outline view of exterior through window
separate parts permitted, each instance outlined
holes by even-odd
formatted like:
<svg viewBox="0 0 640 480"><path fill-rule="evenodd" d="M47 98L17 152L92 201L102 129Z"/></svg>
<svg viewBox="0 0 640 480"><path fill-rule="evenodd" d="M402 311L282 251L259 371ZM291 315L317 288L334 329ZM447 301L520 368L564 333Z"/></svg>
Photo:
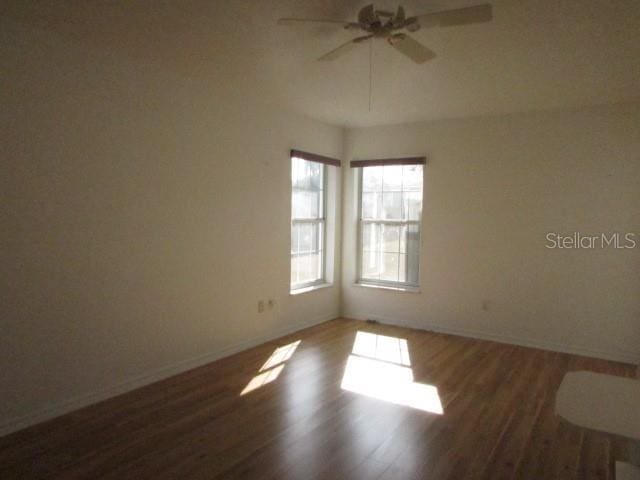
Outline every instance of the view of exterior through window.
<svg viewBox="0 0 640 480"><path fill-rule="evenodd" d="M292 156L292 210L291 233L291 290L299 289L324 283L325 279L325 260L324 249L325 241L326 197L326 165Z"/></svg>
<svg viewBox="0 0 640 480"><path fill-rule="evenodd" d="M359 282L393 286L419 286L419 278L420 230L421 226L422 206L423 165L385 165L379 166L361 167L360 172L360 230L359 253Z"/></svg>

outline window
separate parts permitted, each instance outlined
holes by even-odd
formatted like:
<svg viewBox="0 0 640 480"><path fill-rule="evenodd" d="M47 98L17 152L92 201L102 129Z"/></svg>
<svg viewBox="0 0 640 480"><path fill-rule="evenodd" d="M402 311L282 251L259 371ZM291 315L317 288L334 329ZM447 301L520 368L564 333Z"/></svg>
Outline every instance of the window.
<svg viewBox="0 0 640 480"><path fill-rule="evenodd" d="M393 286L417 287L419 282L420 228L421 228L423 169L421 164L391 164L378 166L364 166L360 168L359 243L359 268L358 279L359 283Z"/></svg>
<svg viewBox="0 0 640 480"><path fill-rule="evenodd" d="M325 282L325 254L326 218L326 200L327 168L325 164L292 156L292 206L291 229L291 291L320 284Z"/></svg>

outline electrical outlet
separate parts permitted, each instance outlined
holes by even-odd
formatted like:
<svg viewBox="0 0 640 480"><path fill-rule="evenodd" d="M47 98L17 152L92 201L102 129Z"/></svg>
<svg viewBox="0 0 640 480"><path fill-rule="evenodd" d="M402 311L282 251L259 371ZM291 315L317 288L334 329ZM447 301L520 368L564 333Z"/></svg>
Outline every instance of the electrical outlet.
<svg viewBox="0 0 640 480"><path fill-rule="evenodd" d="M258 303L258 313L263 313L265 309L265 305L264 300L259 300Z"/></svg>

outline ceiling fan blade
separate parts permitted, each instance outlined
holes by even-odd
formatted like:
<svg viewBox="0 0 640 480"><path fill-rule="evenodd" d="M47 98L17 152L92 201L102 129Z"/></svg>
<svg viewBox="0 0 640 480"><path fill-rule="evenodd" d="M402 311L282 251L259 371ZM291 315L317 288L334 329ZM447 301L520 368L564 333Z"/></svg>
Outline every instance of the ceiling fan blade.
<svg viewBox="0 0 640 480"><path fill-rule="evenodd" d="M372 38L373 35L368 35L360 37L351 40L341 45L327 53L318 58L318 61L330 61L342 56L348 52L358 44L368 39Z"/></svg>
<svg viewBox="0 0 640 480"><path fill-rule="evenodd" d="M398 34L391 36L388 40L389 44L401 53L405 55L416 63L420 64L432 59L435 58L436 54L428 48L406 34Z"/></svg>
<svg viewBox="0 0 640 480"><path fill-rule="evenodd" d="M398 28L402 28L405 24L406 18L404 8L401 6L399 6L396 13L392 19L391 24L394 29Z"/></svg>
<svg viewBox="0 0 640 480"><path fill-rule="evenodd" d="M373 4L371 4L364 7L359 11L358 16L358 23L362 25L369 25L378 21L378 17L375 11Z"/></svg>
<svg viewBox="0 0 640 480"><path fill-rule="evenodd" d="M421 26L426 28L438 26L442 27L463 25L488 22L492 20L492 6L488 3L475 6L429 13L415 17Z"/></svg>
<svg viewBox="0 0 640 480"><path fill-rule="evenodd" d="M289 25L297 25L305 23L332 24L342 26L346 28L360 27L358 23L336 20L318 19L296 18L281 18L277 20L277 24L286 26Z"/></svg>

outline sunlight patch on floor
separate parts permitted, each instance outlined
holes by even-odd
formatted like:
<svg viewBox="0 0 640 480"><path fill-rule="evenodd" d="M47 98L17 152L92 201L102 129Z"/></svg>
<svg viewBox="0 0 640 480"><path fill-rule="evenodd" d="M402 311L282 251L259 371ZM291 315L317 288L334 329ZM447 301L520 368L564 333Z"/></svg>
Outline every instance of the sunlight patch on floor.
<svg viewBox="0 0 640 480"><path fill-rule="evenodd" d="M412 369L406 340L398 338L379 335L358 331L351 354L349 355L341 385L342 389L395 404L402 405L428 412L438 414L444 413L437 387L431 385L415 382Z"/></svg>
<svg viewBox="0 0 640 480"><path fill-rule="evenodd" d="M407 340L399 338L358 331L357 333L352 351L352 354L407 366L411 366L408 349Z"/></svg>
<svg viewBox="0 0 640 480"><path fill-rule="evenodd" d="M254 376L241 392L240 395L242 396L262 387L263 386L276 380L284 368L286 360L289 360L301 342L299 339L298 341L276 348L269 358L260 369L258 374Z"/></svg>
<svg viewBox="0 0 640 480"><path fill-rule="evenodd" d="M290 359L300 343L300 341L296 341L284 346L277 348L270 357L261 368L259 372L262 372L282 363L283 363Z"/></svg>

